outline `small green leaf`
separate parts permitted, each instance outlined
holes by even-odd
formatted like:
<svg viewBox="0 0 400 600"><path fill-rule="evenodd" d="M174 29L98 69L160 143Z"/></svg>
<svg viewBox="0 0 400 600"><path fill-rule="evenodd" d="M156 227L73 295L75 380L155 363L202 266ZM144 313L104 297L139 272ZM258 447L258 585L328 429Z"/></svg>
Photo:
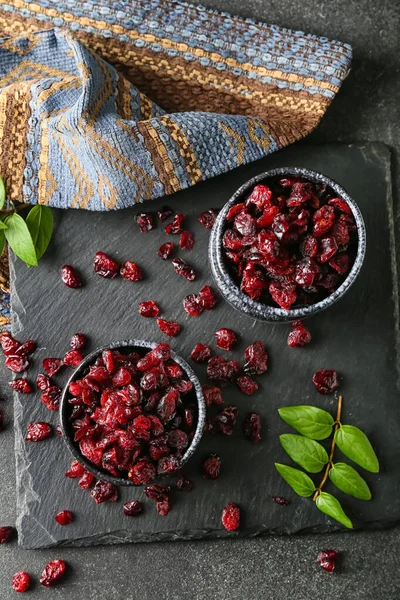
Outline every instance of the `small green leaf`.
<svg viewBox="0 0 400 600"><path fill-rule="evenodd" d="M0 208L1 210L4 206L6 198L6 193L4 183L2 178L0 176Z"/></svg>
<svg viewBox="0 0 400 600"><path fill-rule="evenodd" d="M30 232L36 253L37 261L41 258L47 248L51 238L53 230L53 215L51 210L49 207L41 205L35 205L29 212L26 218L26 223Z"/></svg>
<svg viewBox="0 0 400 600"><path fill-rule="evenodd" d="M331 434L334 421L333 417L328 412L313 406L306 405L302 406L291 406L278 409L280 417L287 423L306 437L316 440L320 440L328 438Z"/></svg>
<svg viewBox="0 0 400 600"><path fill-rule="evenodd" d="M37 261L35 249L29 230L23 218L15 212L11 215L5 218L5 222L8 228L5 231L5 236L11 248L17 256L29 266L37 266Z"/></svg>
<svg viewBox="0 0 400 600"><path fill-rule="evenodd" d="M344 463L337 463L331 466L329 473L329 478L335 486L343 492L362 500L370 500L372 496L368 486L366 482L353 467Z"/></svg>
<svg viewBox="0 0 400 600"><path fill-rule="evenodd" d="M5 221L0 220L0 229L3 230L7 229L7 225L3 222Z"/></svg>
<svg viewBox="0 0 400 600"><path fill-rule="evenodd" d="M4 249L5 241L5 235L3 230L1 228L0 230L0 257L2 254Z"/></svg>
<svg viewBox="0 0 400 600"><path fill-rule="evenodd" d="M277 463L274 464L277 470L283 478L295 492L297 495L304 497L308 497L312 495L315 490L315 486L314 483L310 477L298 469L293 468L289 466Z"/></svg>
<svg viewBox="0 0 400 600"><path fill-rule="evenodd" d="M366 436L361 430L356 427L348 425L342 425L335 433L334 439L337 445L343 454L368 471L375 473L379 472L379 463L371 444Z"/></svg>
<svg viewBox="0 0 400 600"><path fill-rule="evenodd" d="M327 464L329 459L326 451L321 444L311 439L294 434L282 434L279 438L284 449L293 461L297 463L308 472L317 473L321 471L323 467Z"/></svg>
<svg viewBox="0 0 400 600"><path fill-rule="evenodd" d="M343 525L348 528L352 529L353 525L351 521L344 512L342 507L339 501L333 496L325 492L321 492L318 496L316 500L316 506L320 511L336 520Z"/></svg>

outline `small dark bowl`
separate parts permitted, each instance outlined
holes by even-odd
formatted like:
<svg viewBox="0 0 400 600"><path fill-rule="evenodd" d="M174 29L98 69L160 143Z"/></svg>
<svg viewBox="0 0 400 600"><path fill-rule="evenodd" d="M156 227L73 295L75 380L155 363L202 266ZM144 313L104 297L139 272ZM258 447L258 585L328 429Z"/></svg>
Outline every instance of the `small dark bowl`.
<svg viewBox="0 0 400 600"><path fill-rule="evenodd" d="M320 173L303 168L291 167L270 170L251 179L241 186L221 210L215 222L210 236L209 249L209 261L213 277L220 292L230 305L241 312L253 318L267 322L288 322L309 317L331 306L344 295L354 282L358 275L364 260L366 249L366 232L363 217L357 204L339 184ZM268 183L268 180L277 176L281 177L290 176L302 177L316 183L325 183L341 198L346 201L351 209L357 229L358 239L358 246L354 262L346 278L338 288L327 297L313 304L301 306L288 310L252 300L248 295L241 291L230 275L222 244L222 239L226 224L226 216L231 206L244 200L254 186L260 183Z"/></svg>
<svg viewBox="0 0 400 600"><path fill-rule="evenodd" d="M129 348L133 351L139 348L145 348L150 350L158 344L152 342L140 340L126 340L124 341L119 341L97 349L88 355L74 371L66 383L63 389L60 406L60 420L63 439L65 443L75 459L79 461L82 465L98 479L112 483L116 485L129 486L137 486L127 478L113 476L108 472L99 468L82 455L78 445L73 439L73 432L69 418L71 406L68 402L68 398L69 394L68 387L71 382L82 377L85 371L105 349L125 349ZM201 439L204 427L206 414L206 408L201 385L195 374L189 365L179 356L171 350L171 358L179 364L187 376L193 384L196 396L198 413L196 430L193 438L185 453L178 463L178 468L181 468L191 457L194 453Z"/></svg>

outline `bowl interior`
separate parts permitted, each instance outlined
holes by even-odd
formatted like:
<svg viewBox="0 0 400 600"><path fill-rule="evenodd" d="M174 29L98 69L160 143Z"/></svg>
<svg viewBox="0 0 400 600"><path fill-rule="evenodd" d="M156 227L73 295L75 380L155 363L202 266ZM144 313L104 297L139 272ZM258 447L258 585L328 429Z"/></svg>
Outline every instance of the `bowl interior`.
<svg viewBox="0 0 400 600"><path fill-rule="evenodd" d="M144 355L158 344L142 340L125 340L112 343L97 349L85 357L81 364L74 370L63 388L60 406L60 420L63 439L73 456L90 472L97 478L118 485L136 485L125 476L118 477L97 466L81 454L78 443L74 441L74 433L70 419L72 405L67 401L70 396L68 387L71 382L83 377L90 366L103 351L108 349L117 350L124 353L136 351ZM197 408L197 422L194 435L182 458L178 460L178 468L182 467L194 453L201 439L205 422L206 410L205 403L200 382L191 367L181 357L171 350L171 359L178 363L185 373L186 377L193 383L193 389L185 395L185 400L188 404L193 405Z"/></svg>

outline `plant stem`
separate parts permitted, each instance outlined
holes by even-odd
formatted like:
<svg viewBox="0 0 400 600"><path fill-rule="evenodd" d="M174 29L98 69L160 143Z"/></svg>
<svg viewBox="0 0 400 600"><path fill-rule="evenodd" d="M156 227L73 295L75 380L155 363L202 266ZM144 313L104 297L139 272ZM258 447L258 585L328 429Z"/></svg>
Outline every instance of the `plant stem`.
<svg viewBox="0 0 400 600"><path fill-rule="evenodd" d="M333 435L329 457L328 463L327 463L324 475L322 480L315 492L313 498L314 502L316 500L328 478L330 469L331 469L332 465L333 456L335 448L335 440L334 435L336 431L340 426L340 422L343 398L339 395L338 401L337 414L335 423L334 428Z"/></svg>

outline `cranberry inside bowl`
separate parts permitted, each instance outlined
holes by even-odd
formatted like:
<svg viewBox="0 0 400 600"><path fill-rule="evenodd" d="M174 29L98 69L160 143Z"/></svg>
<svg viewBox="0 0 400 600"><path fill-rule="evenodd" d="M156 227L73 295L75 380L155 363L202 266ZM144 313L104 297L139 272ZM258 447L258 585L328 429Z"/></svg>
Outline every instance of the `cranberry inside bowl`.
<svg viewBox="0 0 400 600"><path fill-rule="evenodd" d="M219 213L211 233L209 247L209 258L212 274L222 295L233 307L253 318L269 322L287 322L305 318L328 308L346 293L357 277L364 260L366 248L366 232L363 217L356 203L340 185L322 174L302 168L288 167L271 170L254 177L239 188Z"/></svg>
<svg viewBox="0 0 400 600"><path fill-rule="evenodd" d="M205 419L205 403L200 383L190 366L165 343L158 344L140 340L127 340L113 343L90 353L72 374L63 389L60 407L60 416L63 439L76 460L98 479L118 485L147 485L158 477L178 471L191 457L199 444L203 431Z"/></svg>

